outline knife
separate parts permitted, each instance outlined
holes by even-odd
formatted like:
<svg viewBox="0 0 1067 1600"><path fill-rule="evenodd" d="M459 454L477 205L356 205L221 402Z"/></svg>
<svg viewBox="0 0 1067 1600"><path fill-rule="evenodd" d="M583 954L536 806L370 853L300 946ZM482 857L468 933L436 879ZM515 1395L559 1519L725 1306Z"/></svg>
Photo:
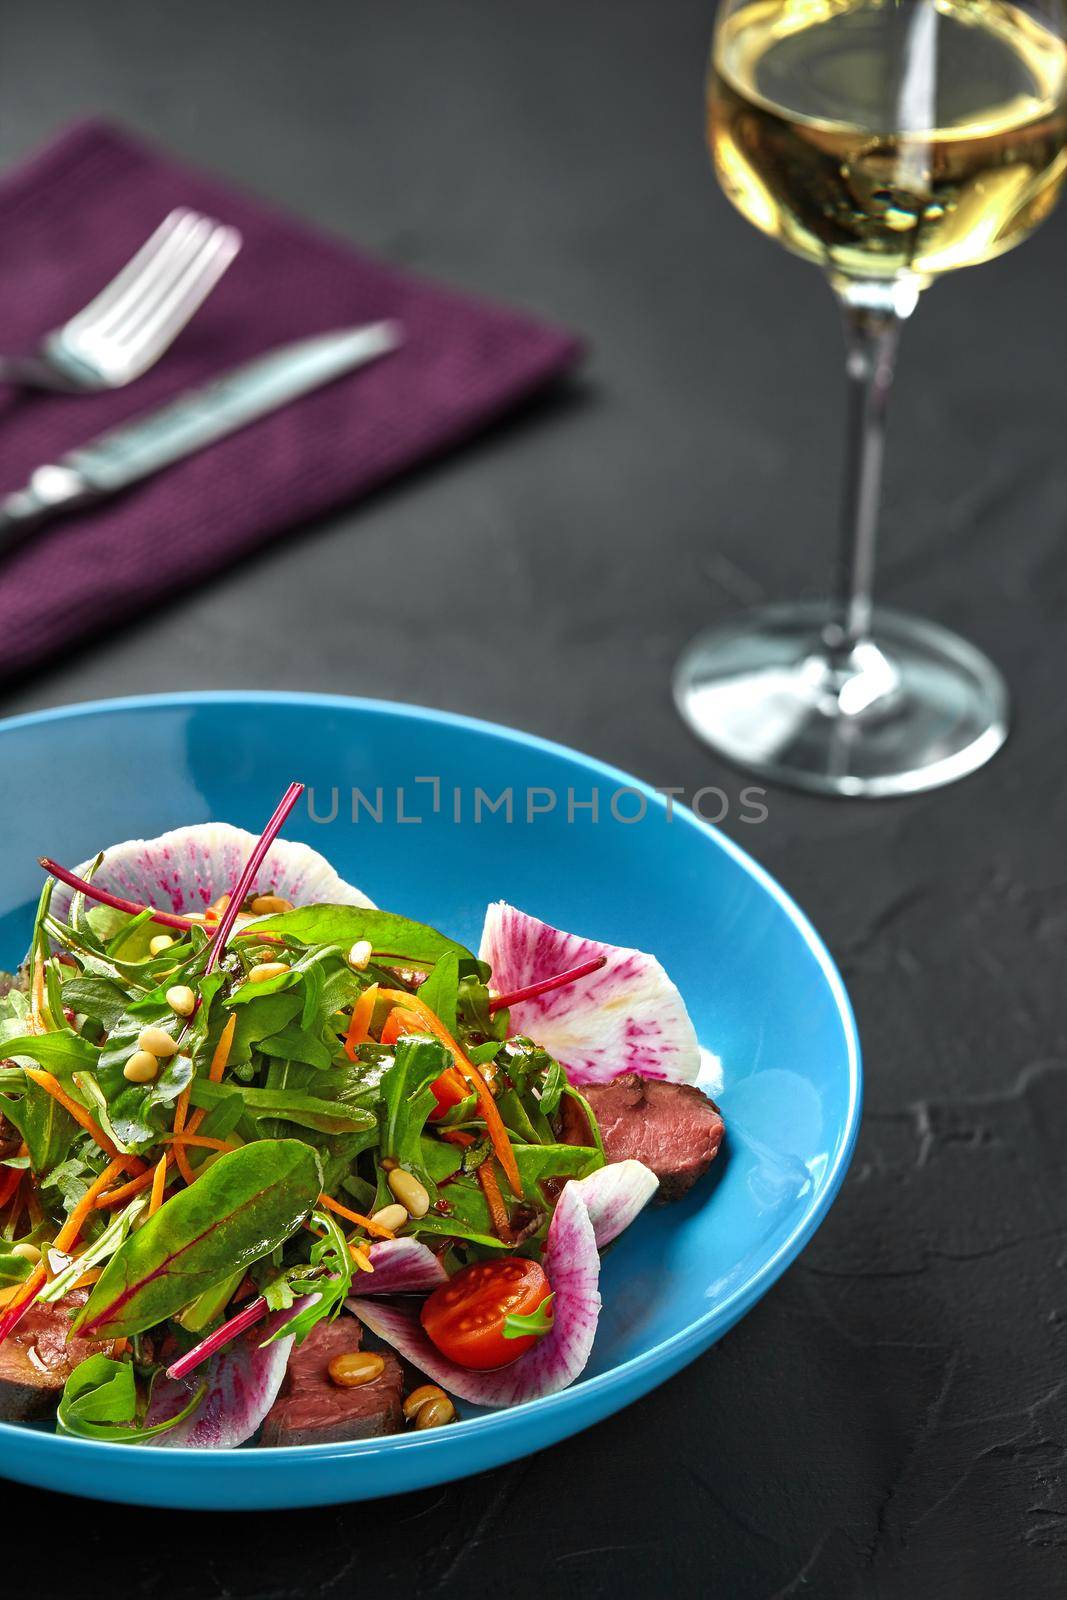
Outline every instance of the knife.
<svg viewBox="0 0 1067 1600"><path fill-rule="evenodd" d="M30 527L49 517L115 493L355 369L397 349L403 341L403 328L396 322L382 321L290 343L231 371L148 414L110 430L33 473L26 487L0 499L0 553L13 547Z"/></svg>

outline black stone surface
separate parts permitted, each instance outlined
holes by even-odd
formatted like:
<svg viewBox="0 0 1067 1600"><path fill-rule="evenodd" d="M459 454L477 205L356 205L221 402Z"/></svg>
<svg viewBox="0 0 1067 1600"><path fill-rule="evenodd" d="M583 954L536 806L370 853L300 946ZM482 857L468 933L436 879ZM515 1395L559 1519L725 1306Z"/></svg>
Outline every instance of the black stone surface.
<svg viewBox="0 0 1067 1600"><path fill-rule="evenodd" d="M298 1596L591 1597L667 1592L676 1600L817 1596L840 1600L1043 1600L1067 1591L1067 1143L1065 654L1067 467L1064 450L1067 213L1017 253L932 292L905 339L892 428L880 593L967 633L1004 667L1016 696L1014 735L992 766L964 784L921 799L864 807L771 792L763 825L723 824L796 893L835 951L855 999L867 1056L867 1114L854 1167L831 1217L798 1265L732 1334L659 1392L587 1434L500 1473L392 1502L257 1518L168 1515L58 1500L6 1485L3 1500L5 1594L293 1600ZM735 797L743 782L688 739L668 701L671 661L699 625L760 597L820 593L832 549L839 457L841 351L830 298L816 275L751 232L715 190L701 145L701 88L711 4L657 0L358 0L82 4L39 0L0 21L0 160L11 161L77 111L106 110L393 259L552 314L589 334L594 350L581 382L464 453L302 536L3 694L3 713L108 694L182 687L270 685L405 697L497 718L577 744L661 784L719 784Z"/></svg>

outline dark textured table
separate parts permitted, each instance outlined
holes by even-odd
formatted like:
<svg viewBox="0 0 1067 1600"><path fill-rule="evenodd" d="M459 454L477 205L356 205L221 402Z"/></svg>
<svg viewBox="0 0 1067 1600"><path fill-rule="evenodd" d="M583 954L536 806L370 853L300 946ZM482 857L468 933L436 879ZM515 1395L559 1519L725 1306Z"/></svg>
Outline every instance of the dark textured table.
<svg viewBox="0 0 1067 1600"><path fill-rule="evenodd" d="M996 762L965 784L905 803L833 803L771 790L764 824L744 826L737 805L723 824L798 896L837 955L857 1007L867 1062L867 1111L855 1164L829 1220L798 1264L734 1333L658 1392L583 1436L496 1474L390 1502L260 1518L173 1517L4 1491L6 1589L26 1594L287 1600L306 1595L674 1596L1041 1600L1067 1591L1067 904L1064 668L1067 626L1064 213L1022 250L933 292L905 339L891 440L881 594L966 632L1003 666L1015 694L1015 732ZM788 259L734 216L709 177L701 139L701 79L712 6L691 0L541 0L523 5L456 0L82 4L43 0L4 19L0 66L0 160L11 161L76 111L106 110L395 260L546 312L589 334L594 350L581 381L452 459L329 521L3 694L4 713L90 697L189 686L278 686L405 697L507 721L578 745L664 785L718 784L736 798L743 782L689 740L670 708L669 667L700 624L761 597L819 593L831 554L839 459L841 352L831 299L813 271ZM352 622L356 592L390 597Z"/></svg>

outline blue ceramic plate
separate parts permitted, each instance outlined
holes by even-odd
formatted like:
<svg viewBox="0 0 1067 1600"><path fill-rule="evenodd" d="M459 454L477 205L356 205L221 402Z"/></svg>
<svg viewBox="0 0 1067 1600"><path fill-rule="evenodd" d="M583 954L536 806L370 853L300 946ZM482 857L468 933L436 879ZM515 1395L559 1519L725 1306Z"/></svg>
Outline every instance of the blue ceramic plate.
<svg viewBox="0 0 1067 1600"><path fill-rule="evenodd" d="M843 1178L861 1112L859 1051L853 1019L841 979L807 920L771 878L723 836L615 769L528 735L433 711L336 697L215 693L132 699L76 706L0 723L0 763L5 793L0 864L0 964L13 965L25 948L40 884L39 853L76 864L104 844L200 820L225 819L257 831L292 777L311 785L310 806L295 813L286 833L311 843L376 901L477 943L486 902L501 897L566 929L655 952L680 987L696 1023L727 1124L727 1144L710 1176L681 1204L647 1211L605 1258L601 1283L604 1307L591 1364L570 1390L507 1411L471 1414L449 1429L341 1445L218 1452L97 1444L0 1424L0 1472L31 1484L129 1503L214 1509L291 1507L374 1497L440 1483L521 1457L590 1425L654 1388L730 1329L785 1270L822 1220Z"/></svg>

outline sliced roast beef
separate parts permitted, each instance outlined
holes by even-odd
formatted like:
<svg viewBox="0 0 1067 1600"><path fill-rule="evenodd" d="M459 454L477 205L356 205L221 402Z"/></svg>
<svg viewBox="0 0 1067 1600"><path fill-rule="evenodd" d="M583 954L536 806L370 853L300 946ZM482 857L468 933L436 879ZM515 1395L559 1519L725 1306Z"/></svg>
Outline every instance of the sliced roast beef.
<svg viewBox="0 0 1067 1600"><path fill-rule="evenodd" d="M282 1388L264 1422L259 1444L273 1446L331 1443L375 1437L402 1431L403 1376L399 1362L393 1353L382 1351L385 1367L380 1376L363 1385L345 1389L334 1384L327 1369L334 1356L359 1349L361 1329L357 1319L343 1313L335 1321L318 1323L301 1346L292 1350Z"/></svg>
<svg viewBox="0 0 1067 1600"><path fill-rule="evenodd" d="M68 1338L72 1314L87 1300L88 1290L79 1290L54 1304L34 1303L0 1347L0 1420L8 1422L31 1420L51 1413L72 1370L88 1355L110 1349L110 1343L101 1343L76 1336Z"/></svg>
<svg viewBox="0 0 1067 1600"><path fill-rule="evenodd" d="M606 1084L585 1086L582 1091L597 1118L607 1158L611 1162L635 1158L650 1168L660 1180L660 1197L666 1201L683 1196L709 1167L723 1141L724 1123L718 1108L696 1086L644 1078L634 1073L625 1073ZM560 1135L568 1142L589 1143L588 1129L576 1127L576 1122L585 1120L576 1102L564 1096L563 1106L570 1107Z"/></svg>

